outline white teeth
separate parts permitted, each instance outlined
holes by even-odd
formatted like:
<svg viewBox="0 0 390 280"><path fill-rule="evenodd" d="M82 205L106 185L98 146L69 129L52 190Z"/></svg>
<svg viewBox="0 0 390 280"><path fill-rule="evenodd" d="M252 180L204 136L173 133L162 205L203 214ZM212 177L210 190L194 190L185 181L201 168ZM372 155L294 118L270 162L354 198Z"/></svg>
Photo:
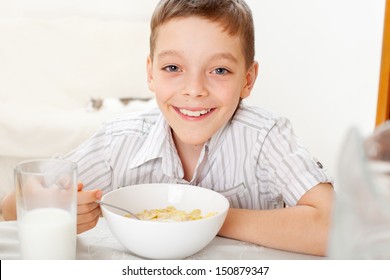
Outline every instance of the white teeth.
<svg viewBox="0 0 390 280"><path fill-rule="evenodd" d="M179 109L182 114L193 117L198 117L205 114L209 113L211 110L211 109L196 111L192 111L184 109Z"/></svg>

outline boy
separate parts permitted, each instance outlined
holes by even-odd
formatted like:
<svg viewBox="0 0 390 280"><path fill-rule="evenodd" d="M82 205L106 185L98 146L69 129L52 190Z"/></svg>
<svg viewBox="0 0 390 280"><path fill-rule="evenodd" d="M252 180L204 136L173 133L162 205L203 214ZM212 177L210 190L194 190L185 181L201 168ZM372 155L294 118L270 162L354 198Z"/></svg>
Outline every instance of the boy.
<svg viewBox="0 0 390 280"><path fill-rule="evenodd" d="M159 109L138 114L128 115L105 124L91 139L66 157L79 164L79 179L85 184L85 190L80 183L78 197L78 233L94 228L101 212L95 201L114 188L135 184L156 182L189 184L212 189L223 194L229 199L231 207L219 235L280 249L319 255L326 253L333 190L330 178L314 160L296 138L288 121L265 110L244 105L240 100L249 96L257 77L258 65L254 60L254 30L251 11L243 0L177 0L162 0L156 8L151 21L150 54L147 60L147 75L149 89L154 92ZM4 203L4 216L15 218L13 198L9 196Z"/></svg>

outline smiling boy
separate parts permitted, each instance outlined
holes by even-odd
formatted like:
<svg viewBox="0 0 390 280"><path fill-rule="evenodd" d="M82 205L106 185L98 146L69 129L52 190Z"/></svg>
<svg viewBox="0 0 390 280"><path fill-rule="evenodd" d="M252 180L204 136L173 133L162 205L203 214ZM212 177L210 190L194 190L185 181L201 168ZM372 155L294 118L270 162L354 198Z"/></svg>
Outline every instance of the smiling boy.
<svg viewBox="0 0 390 280"><path fill-rule="evenodd" d="M228 123L237 108L240 98L248 97L257 73L257 64L253 63L247 70L239 36L228 36L219 24L197 17L174 18L158 28L153 54L148 57L148 79L149 87L155 94L158 105L167 122L172 129L172 136L182 164L184 169L184 177L187 181L191 181L201 152L206 142L216 133Z"/></svg>
<svg viewBox="0 0 390 280"><path fill-rule="evenodd" d="M330 178L297 139L288 120L266 110L242 104L241 100L249 96L258 74L258 63L254 61L254 28L250 9L243 0L210 0L206 1L163 0L158 5L151 20L150 54L147 60L147 70L148 86L155 95L158 106L155 110L125 116L107 123L90 139L66 157L78 163L79 178L86 187L80 186L78 196L78 233L95 227L101 210L94 201L113 189L128 185L144 183L177 183L194 185L215 190L228 198L231 207L219 235L280 249L319 255L326 254L333 190ZM9 212L3 210L4 217L15 218L11 198L4 202Z"/></svg>

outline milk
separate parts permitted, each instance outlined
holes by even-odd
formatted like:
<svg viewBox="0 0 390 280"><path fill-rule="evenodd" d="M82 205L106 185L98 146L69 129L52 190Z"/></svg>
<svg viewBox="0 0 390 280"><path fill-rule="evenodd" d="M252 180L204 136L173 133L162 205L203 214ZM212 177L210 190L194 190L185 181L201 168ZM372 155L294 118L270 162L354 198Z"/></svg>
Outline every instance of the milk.
<svg viewBox="0 0 390 280"><path fill-rule="evenodd" d="M23 259L75 259L76 251L76 218L73 218L69 212L58 208L38 208L40 209L31 210L24 215L23 219L18 222L19 228L20 246L21 254Z"/></svg>

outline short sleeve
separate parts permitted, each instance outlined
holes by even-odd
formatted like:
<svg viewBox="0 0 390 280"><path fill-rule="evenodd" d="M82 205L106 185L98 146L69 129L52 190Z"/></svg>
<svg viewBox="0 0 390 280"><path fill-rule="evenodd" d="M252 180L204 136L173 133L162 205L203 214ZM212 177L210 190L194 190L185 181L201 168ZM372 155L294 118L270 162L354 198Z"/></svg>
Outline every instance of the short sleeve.
<svg viewBox="0 0 390 280"><path fill-rule="evenodd" d="M309 152L295 135L291 124L289 120L285 118L279 118L271 128L266 136L263 140L258 160L258 169L261 174L263 182L265 181L269 188L270 192L274 193L275 196L282 195L284 201L288 206L295 205L304 194L313 187L322 182L328 182L332 183L333 181L319 162L313 158Z"/></svg>

